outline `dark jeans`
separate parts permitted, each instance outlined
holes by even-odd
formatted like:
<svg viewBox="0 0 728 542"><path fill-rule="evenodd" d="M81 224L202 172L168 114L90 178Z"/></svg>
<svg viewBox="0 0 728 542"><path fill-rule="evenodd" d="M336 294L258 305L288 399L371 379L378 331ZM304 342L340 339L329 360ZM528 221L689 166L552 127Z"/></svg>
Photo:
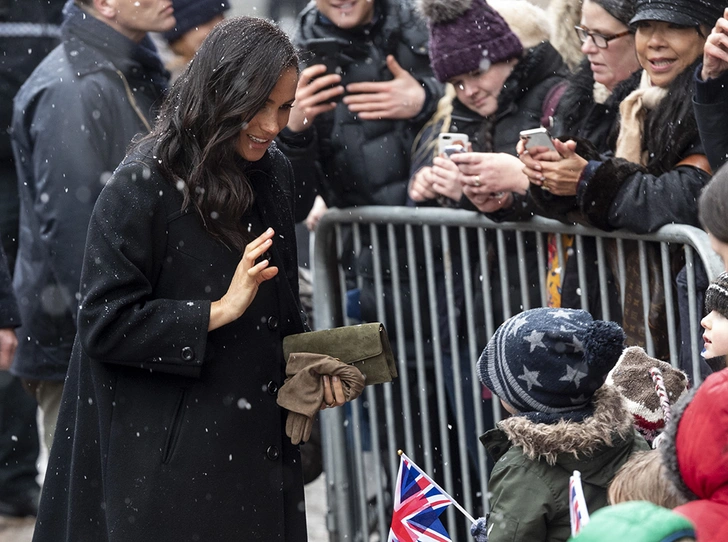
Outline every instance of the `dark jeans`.
<svg viewBox="0 0 728 542"><path fill-rule="evenodd" d="M39 441L36 417L37 403L24 391L20 380L6 371L0 371L0 501L9 501L39 491L39 487L36 481L37 472L36 463L39 453Z"/></svg>

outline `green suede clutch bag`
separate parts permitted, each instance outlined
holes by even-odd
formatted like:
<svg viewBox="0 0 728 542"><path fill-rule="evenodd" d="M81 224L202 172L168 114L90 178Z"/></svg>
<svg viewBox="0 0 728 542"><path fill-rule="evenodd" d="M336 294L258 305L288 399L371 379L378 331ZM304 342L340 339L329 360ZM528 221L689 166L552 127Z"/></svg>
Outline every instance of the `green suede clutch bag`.
<svg viewBox="0 0 728 542"><path fill-rule="evenodd" d="M382 323L369 323L359 325L347 326L311 332L289 335L283 339L283 350L286 361L291 353L305 352L328 355L350 365L357 367L365 377L366 385L370 385L390 382L397 377L396 365L387 334Z"/></svg>

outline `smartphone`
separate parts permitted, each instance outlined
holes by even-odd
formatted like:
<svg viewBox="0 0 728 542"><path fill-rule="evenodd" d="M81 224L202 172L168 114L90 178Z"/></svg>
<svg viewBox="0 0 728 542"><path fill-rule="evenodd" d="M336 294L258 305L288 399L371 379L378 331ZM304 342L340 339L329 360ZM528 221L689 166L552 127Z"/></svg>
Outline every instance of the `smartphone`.
<svg viewBox="0 0 728 542"><path fill-rule="evenodd" d="M326 67L326 73L321 75L334 74L338 74L342 76L342 84L344 83L343 78L345 71L344 63L341 54L342 42L336 38L322 38L318 39L311 39L305 45L305 51L300 55L306 66L310 66L323 63ZM338 102L343 98L343 94L334 97L329 101ZM329 88L332 88L337 85L333 85Z"/></svg>
<svg viewBox="0 0 728 542"><path fill-rule="evenodd" d="M446 147L460 145L464 151L468 151L468 146L469 138L467 134L459 133L441 133L438 137L438 156L446 152ZM448 156L454 152L453 149Z"/></svg>
<svg viewBox="0 0 728 542"><path fill-rule="evenodd" d="M554 147L551 136L547 129L543 127L533 129L520 131L520 138L525 141L526 150L537 146L550 148L548 150L556 151L555 147Z"/></svg>
<svg viewBox="0 0 728 542"><path fill-rule="evenodd" d="M449 158L453 154L466 152L466 150L462 145L458 144L453 144L455 145L449 145L445 147L444 147L443 151Z"/></svg>

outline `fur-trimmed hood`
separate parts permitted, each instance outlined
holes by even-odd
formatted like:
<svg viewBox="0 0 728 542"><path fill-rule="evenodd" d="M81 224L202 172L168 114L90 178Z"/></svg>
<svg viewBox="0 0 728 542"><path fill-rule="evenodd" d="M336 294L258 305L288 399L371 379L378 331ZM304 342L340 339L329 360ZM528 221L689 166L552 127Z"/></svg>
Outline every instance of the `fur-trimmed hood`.
<svg viewBox="0 0 728 542"><path fill-rule="evenodd" d="M728 395L728 368L712 375L699 387L692 390L671 409L671 420L665 431L665 442L660 448L670 476L675 485L688 500L709 499L720 489L728 490L728 403L724 400ZM689 445L677 449L676 442L679 431L680 442L687 441ZM688 417L685 412L691 410ZM678 465L683 465L682 472Z"/></svg>
<svg viewBox="0 0 728 542"><path fill-rule="evenodd" d="M581 18L581 0L551 0L548 8L548 12L552 30L551 36L551 42L561 55L568 66L573 72L577 68L582 61L584 57L581 51L581 43L573 29L576 26L580 24Z"/></svg>
<svg viewBox="0 0 728 542"><path fill-rule="evenodd" d="M518 37L525 50L534 47L551 39L551 24L548 18L546 11L527 0L489 0L488 4L503 17L511 29Z"/></svg>
<svg viewBox="0 0 728 542"><path fill-rule="evenodd" d="M611 386L603 386L594 395L594 414L586 418L581 422L561 421L554 424L534 423L521 416L513 416L498 423L498 427L513 445L521 447L525 456L532 460L544 460L550 465L563 462L569 463L594 455L599 449L613 446L617 440L626 440L630 434L635 434L632 418L625 406L621 395Z"/></svg>

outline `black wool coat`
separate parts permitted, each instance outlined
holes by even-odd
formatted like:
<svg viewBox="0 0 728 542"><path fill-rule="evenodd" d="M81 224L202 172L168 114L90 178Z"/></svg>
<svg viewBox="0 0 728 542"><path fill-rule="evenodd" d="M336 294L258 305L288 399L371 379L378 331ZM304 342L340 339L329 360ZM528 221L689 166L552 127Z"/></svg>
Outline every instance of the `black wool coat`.
<svg viewBox="0 0 728 542"><path fill-rule="evenodd" d="M235 542L253 540L306 541L305 513L300 454L284 433L286 412L276 404L276 391L285 378L281 338L304 330L298 297L291 165L274 146L257 163L240 162L257 195L253 210L244 217L255 236L270 226L277 232L269 254L279 276L262 284L252 304L241 318L208 334L210 304L226 292L241 255L208 234L195 211L182 211L182 194L155 169L156 161L142 151L135 151L124 160L100 195L91 219L83 271L79 330L71 359L35 533L34 542L220 541Z"/></svg>

